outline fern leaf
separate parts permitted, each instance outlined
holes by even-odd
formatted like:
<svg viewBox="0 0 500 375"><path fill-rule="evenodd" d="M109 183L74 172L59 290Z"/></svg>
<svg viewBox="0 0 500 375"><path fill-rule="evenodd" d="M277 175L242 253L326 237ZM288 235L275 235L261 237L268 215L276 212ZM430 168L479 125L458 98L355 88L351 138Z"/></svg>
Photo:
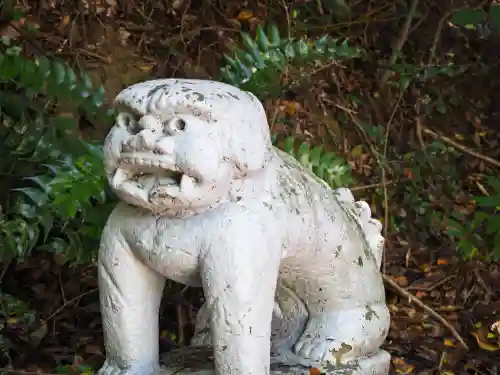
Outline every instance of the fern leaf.
<svg viewBox="0 0 500 375"><path fill-rule="evenodd" d="M279 30L276 24L270 24L269 27L268 39L272 47L276 47L280 45L281 41Z"/></svg>
<svg viewBox="0 0 500 375"><path fill-rule="evenodd" d="M259 47L261 52L265 53L269 51L270 42L261 26L262 25L258 25L256 32L256 40L257 44Z"/></svg>
<svg viewBox="0 0 500 375"><path fill-rule="evenodd" d="M247 33L240 33L244 50L236 49L232 52L233 57L224 56L226 64L220 68L221 80L251 92L261 99L281 94L277 88L281 80L281 74L287 69L300 63L302 67L307 67L308 63L317 61L323 63L337 59L354 58L360 56L361 51L349 44L347 40L341 42L326 35L314 40L302 38L298 40L291 38L282 39L279 34L279 30L275 24L270 24L267 36L261 26L257 28L255 39L251 38ZM287 88L282 86L281 91Z"/></svg>
<svg viewBox="0 0 500 375"><path fill-rule="evenodd" d="M281 148L285 152L297 159L300 163L333 188L342 187L347 186L352 180L349 167L343 158L331 152L325 152L322 146L311 147L308 143L300 142L292 136L286 137ZM272 138L275 146L277 142L277 136L275 133ZM298 142L298 148L296 146Z"/></svg>

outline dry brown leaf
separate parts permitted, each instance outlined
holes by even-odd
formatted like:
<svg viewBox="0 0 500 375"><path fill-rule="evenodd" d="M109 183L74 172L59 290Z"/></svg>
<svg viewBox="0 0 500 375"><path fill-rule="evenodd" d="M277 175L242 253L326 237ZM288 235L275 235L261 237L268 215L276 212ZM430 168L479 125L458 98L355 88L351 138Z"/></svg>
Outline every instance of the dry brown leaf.
<svg viewBox="0 0 500 375"><path fill-rule="evenodd" d="M404 375L409 374L411 374L414 369L414 365L408 364L402 358L398 357L395 357L391 360L393 365L396 372L396 373Z"/></svg>
<svg viewBox="0 0 500 375"><path fill-rule="evenodd" d="M480 331L476 332L472 332L470 333L474 336L479 347L484 350L493 352L499 350L500 350L500 346L498 344L496 345L488 342L484 334Z"/></svg>
<svg viewBox="0 0 500 375"><path fill-rule="evenodd" d="M425 298L426 292L424 291L417 291L415 295L417 298L422 299L424 296Z"/></svg>
<svg viewBox="0 0 500 375"><path fill-rule="evenodd" d="M247 21L253 17L253 12L250 10L243 10L242 9L236 18L238 21L243 22Z"/></svg>
<svg viewBox="0 0 500 375"><path fill-rule="evenodd" d="M446 258L441 258L437 259L437 264L440 265L445 265L449 264L450 260Z"/></svg>
<svg viewBox="0 0 500 375"><path fill-rule="evenodd" d="M448 347L454 347L456 346L454 342L452 341L454 340L449 339L445 339L444 341L444 345Z"/></svg>

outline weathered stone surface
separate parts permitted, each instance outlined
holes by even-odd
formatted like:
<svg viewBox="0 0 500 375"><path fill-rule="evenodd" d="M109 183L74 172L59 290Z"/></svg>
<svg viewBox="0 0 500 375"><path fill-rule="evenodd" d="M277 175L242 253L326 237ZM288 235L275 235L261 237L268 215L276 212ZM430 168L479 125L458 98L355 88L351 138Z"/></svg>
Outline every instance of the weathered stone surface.
<svg viewBox="0 0 500 375"><path fill-rule="evenodd" d="M380 222L371 218L370 207L364 202L356 202L348 189L333 190L290 156L272 146L265 112L260 102L251 94L218 82L180 79L165 79L140 83L122 91L115 99L119 115L105 142L105 164L110 184L122 201L111 214L103 233L98 263L100 293L107 358L100 375L159 374L158 333L158 310L166 277L187 285L203 287L207 301L199 314L193 345L213 345L215 374L261 375L270 373L271 355L285 365L344 369L355 362L376 363L366 374L386 374L390 357L379 349L387 334L390 319L380 272L383 242Z"/></svg>
<svg viewBox="0 0 500 375"><path fill-rule="evenodd" d="M166 354L162 355L160 362L162 366L162 370L161 375L214 375L213 351L211 347L190 347L175 350ZM386 374L389 372L389 363L390 355L381 349L376 355L369 358L358 359L351 364L344 365L339 368L331 368L324 366L319 370L326 375L363 375ZM310 375L310 368L302 366L288 366L271 358L270 375Z"/></svg>

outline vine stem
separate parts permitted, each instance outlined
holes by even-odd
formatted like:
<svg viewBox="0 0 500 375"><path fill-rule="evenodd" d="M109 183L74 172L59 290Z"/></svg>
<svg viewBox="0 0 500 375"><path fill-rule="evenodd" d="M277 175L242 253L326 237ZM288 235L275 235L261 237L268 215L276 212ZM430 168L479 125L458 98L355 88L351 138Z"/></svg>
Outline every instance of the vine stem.
<svg viewBox="0 0 500 375"><path fill-rule="evenodd" d="M387 182L386 169L384 165L387 158L389 136L392 123L398 108L405 92L401 91L397 101L393 109L390 117L387 123L385 132L383 149L382 156L383 160L382 161L381 171L382 183L384 199L384 224L383 235L386 240L388 236L389 220L389 208ZM386 270L385 263L385 250L382 258L383 270L384 275Z"/></svg>
<svg viewBox="0 0 500 375"><path fill-rule="evenodd" d="M409 10L399 36L396 42L391 56L389 60L387 69L384 72L380 80L379 85L381 87L385 85L390 76L391 72L390 68L396 61L407 39L411 24L416 11L419 0L412 0L410 4Z"/></svg>
<svg viewBox="0 0 500 375"><path fill-rule="evenodd" d="M423 133L441 141L464 153L474 157L498 168L500 168L500 161L492 158L486 155L481 154L455 141L450 138L443 135L439 134L432 130L424 126L422 126Z"/></svg>
<svg viewBox="0 0 500 375"><path fill-rule="evenodd" d="M454 327L442 316L429 306L423 302L415 296L400 286L393 280L387 275L383 274L382 276L385 282L391 287L399 294L403 297L414 303L428 313L450 331L460 344L467 350L469 350L469 348L465 341Z"/></svg>

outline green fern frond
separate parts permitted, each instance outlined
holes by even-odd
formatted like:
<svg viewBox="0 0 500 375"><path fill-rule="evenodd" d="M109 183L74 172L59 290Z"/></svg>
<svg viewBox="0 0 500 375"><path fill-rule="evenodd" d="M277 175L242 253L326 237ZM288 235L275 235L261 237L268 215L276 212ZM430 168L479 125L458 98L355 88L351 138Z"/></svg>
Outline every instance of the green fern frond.
<svg viewBox="0 0 500 375"><path fill-rule="evenodd" d="M298 141L295 137L291 136L285 139L283 143L282 150L297 159L300 163L333 188L344 187L348 186L352 181L350 169L346 161L341 157L332 152L325 152L322 146L318 146L312 147L306 143ZM272 138L276 141L276 136Z"/></svg>
<svg viewBox="0 0 500 375"><path fill-rule="evenodd" d="M24 177L25 184L11 190L14 204L0 219L0 258L21 257L26 255L37 245L42 249L63 254L64 258L73 262L87 261L94 256L100 236L100 232L112 207L105 194L105 180L102 162L102 151L95 146L88 153L74 160L67 160L58 164L45 164L46 174Z"/></svg>
<svg viewBox="0 0 500 375"><path fill-rule="evenodd" d="M359 57L361 53L360 49L350 46L347 40L342 41L326 36L315 39L305 39L281 38L276 24L270 24L267 35L262 27L258 26L254 40L247 33L241 32L242 42L244 49L236 49L232 56L224 55L225 65L220 69L221 79L225 82L251 92L260 98L279 95L283 90L283 86L280 77L283 72L293 66L307 67L307 65L316 62L323 63L342 59Z"/></svg>
<svg viewBox="0 0 500 375"><path fill-rule="evenodd" d="M0 137L5 145L0 151L0 172L12 176L13 184L9 184L10 195L2 198L4 202L0 216L0 260L27 255L35 246L56 252L62 252L68 261L86 261L97 246L100 228L104 225L106 206L104 169L100 149L86 142L77 135L78 129L74 114L79 111L95 121L107 122L112 120L113 112L104 109L104 88L94 88L90 77L85 73L77 73L65 63L41 56L34 60L27 59L20 54L20 48L4 38L0 43ZM97 210L102 214L92 215Z"/></svg>

